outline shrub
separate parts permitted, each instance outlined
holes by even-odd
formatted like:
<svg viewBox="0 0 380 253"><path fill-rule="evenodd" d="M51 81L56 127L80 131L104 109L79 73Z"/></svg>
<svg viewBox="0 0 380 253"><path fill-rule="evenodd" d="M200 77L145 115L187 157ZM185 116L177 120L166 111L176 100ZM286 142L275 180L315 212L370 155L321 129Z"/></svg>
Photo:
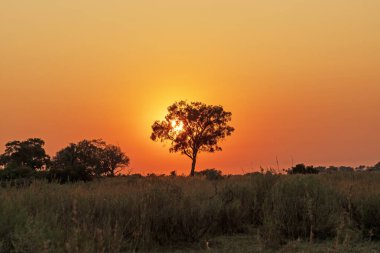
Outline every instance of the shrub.
<svg viewBox="0 0 380 253"><path fill-rule="evenodd" d="M49 172L46 175L49 181L57 181L60 183L72 182L81 181L88 181L92 180L92 176L91 175L85 167L80 165L75 165L73 166L68 166L60 168L51 168Z"/></svg>
<svg viewBox="0 0 380 253"><path fill-rule="evenodd" d="M220 170L212 169L205 169L207 170L198 171L200 172L195 172L195 175L198 176L204 176L209 180L216 180L221 179L223 178L222 173Z"/></svg>
<svg viewBox="0 0 380 253"><path fill-rule="evenodd" d="M312 166L306 166L303 164L298 164L294 167L293 167L286 172L289 174L318 174L320 171Z"/></svg>
<svg viewBox="0 0 380 253"><path fill-rule="evenodd" d="M25 166L19 166L14 164L10 164L2 170L0 170L0 176L1 180L8 180L25 178L29 178L33 176L34 175L34 171L32 168Z"/></svg>

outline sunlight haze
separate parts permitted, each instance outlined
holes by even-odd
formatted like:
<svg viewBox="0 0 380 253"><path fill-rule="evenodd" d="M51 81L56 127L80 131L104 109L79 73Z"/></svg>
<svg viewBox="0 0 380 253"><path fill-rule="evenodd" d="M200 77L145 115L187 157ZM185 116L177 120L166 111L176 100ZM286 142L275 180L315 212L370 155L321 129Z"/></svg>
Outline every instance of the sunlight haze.
<svg viewBox="0 0 380 253"><path fill-rule="evenodd" d="M372 165L380 160L380 0L324 0L312 1L290 0L247 1L203 0L181 1L176 0L100 1L3 0L0 5L0 144L30 137L39 137L45 140L48 153L52 156L61 148L71 142L99 138L121 146L131 160L131 168L134 173L168 173L173 170L187 174L190 167L190 160L184 156L168 153L168 144L155 143L149 139L153 122L164 118L167 107L176 101L185 100L223 106L226 111L232 112L232 124L236 131L222 143L223 151L212 154L200 154L197 165L199 169L216 168L228 173L242 173L276 166L276 156L282 169L295 163L319 165Z"/></svg>

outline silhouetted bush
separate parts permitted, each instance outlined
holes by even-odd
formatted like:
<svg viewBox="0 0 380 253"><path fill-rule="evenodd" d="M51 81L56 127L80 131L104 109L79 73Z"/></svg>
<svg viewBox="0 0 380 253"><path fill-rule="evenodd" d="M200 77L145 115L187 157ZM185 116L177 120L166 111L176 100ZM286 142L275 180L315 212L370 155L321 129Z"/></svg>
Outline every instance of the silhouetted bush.
<svg viewBox="0 0 380 253"><path fill-rule="evenodd" d="M0 176L1 186L7 186L20 187L29 186L31 183L33 178L37 178L36 177L38 173L31 168L26 166L21 166L11 163L13 164L8 164L6 168L2 170L0 170Z"/></svg>
<svg viewBox="0 0 380 253"><path fill-rule="evenodd" d="M222 173L220 170L212 169L205 169L207 170L198 171L200 172L195 172L195 176L204 176L209 180L216 180L221 179L223 178Z"/></svg>
<svg viewBox="0 0 380 253"><path fill-rule="evenodd" d="M72 182L81 181L88 181L92 180L92 176L84 166L78 165L76 165L72 166L67 166L62 168L60 167L52 167L46 175L49 181L56 181L60 183Z"/></svg>
<svg viewBox="0 0 380 253"><path fill-rule="evenodd" d="M24 178L31 178L35 175L35 171L31 168L27 166L22 166L12 163L10 164L9 164L2 170L0 170L0 179L3 180L8 180Z"/></svg>
<svg viewBox="0 0 380 253"><path fill-rule="evenodd" d="M303 164L298 164L294 167L293 167L286 172L289 174L318 174L319 172L320 171L312 166L306 166Z"/></svg>

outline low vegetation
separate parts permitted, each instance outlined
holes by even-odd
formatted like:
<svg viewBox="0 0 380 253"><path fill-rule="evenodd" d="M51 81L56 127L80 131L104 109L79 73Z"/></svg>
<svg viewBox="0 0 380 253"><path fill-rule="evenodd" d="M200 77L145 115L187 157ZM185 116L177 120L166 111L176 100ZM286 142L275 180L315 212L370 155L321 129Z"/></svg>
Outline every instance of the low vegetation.
<svg viewBox="0 0 380 253"><path fill-rule="evenodd" d="M334 251L349 249L355 245L369 244L370 249L378 247L380 238L380 174L376 172L296 175L253 174L242 176L221 176L213 171L214 176L200 175L194 177L164 176L155 176L143 177L133 175L98 179L92 181L62 184L50 183L43 180L34 180L28 185L15 185L10 182L3 182L0 194L0 252L132 252L161 251L165 252L176 249L211 250L215 252L228 252L225 238L245 238L239 252L245 251L243 245L251 245L246 251L273 251L290 247L298 247L301 253L305 247L317 248L323 245Z"/></svg>
<svg viewBox="0 0 380 253"><path fill-rule="evenodd" d="M0 252L63 252L140 252L153 251L157 252L203 250L218 252L245 251L270 252L280 250L284 252L310 251L321 248L321 252L332 251L351 252L368 252L377 247L380 252L380 163L369 167L316 167L299 164L280 173L268 172L224 176L220 170L210 169L191 173L192 177L178 176L174 170L169 176L150 174L143 176L139 174L120 174L120 169L128 167L129 159L117 146L108 144L101 140L85 140L67 145L52 158L45 153L43 140L36 138L26 140L7 142L4 154L0 154ZM236 247L236 241L232 237L243 244Z"/></svg>

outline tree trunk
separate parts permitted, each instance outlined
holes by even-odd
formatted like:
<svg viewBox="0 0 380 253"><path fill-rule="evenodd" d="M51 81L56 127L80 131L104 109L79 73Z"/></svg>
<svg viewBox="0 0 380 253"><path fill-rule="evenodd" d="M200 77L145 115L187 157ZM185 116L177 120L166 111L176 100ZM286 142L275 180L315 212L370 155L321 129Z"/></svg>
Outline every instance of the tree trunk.
<svg viewBox="0 0 380 253"><path fill-rule="evenodd" d="M194 156L192 160L192 164L190 176L193 177L195 174L196 158L196 156Z"/></svg>

